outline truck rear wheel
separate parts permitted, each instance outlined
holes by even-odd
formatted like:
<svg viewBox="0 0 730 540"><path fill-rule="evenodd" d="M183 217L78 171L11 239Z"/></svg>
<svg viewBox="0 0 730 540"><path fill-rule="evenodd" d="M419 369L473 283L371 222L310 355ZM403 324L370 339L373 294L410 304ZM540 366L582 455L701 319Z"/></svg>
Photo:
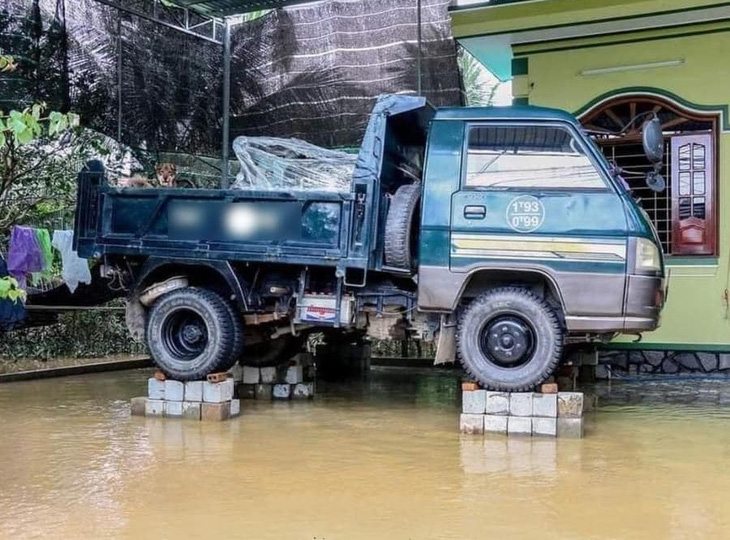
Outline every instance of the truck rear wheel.
<svg viewBox="0 0 730 540"><path fill-rule="evenodd" d="M213 291L194 288L183 288L167 293L157 300L149 311L146 328L146 340L155 364L169 377L183 381L200 379L211 373L225 371L233 365L240 354L243 340L243 333L241 320L226 300Z"/></svg>
<svg viewBox="0 0 730 540"><path fill-rule="evenodd" d="M559 362L563 346L564 331L557 315L548 303L528 290L515 287L506 287L491 290L480 295L468 305L459 318L457 334L457 353L466 372L489 389L505 391L527 391L546 380L555 370Z"/></svg>
<svg viewBox="0 0 730 540"><path fill-rule="evenodd" d="M414 265L415 231L414 220L420 199L421 189L420 184L410 184L399 187L392 198L385 225L384 261L387 266L410 271Z"/></svg>

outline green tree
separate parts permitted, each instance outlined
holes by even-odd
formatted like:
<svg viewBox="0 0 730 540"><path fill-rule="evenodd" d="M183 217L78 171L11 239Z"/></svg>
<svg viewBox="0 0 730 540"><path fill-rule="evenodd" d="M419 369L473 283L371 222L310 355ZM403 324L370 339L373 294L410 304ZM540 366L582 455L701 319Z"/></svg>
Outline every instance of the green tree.
<svg viewBox="0 0 730 540"><path fill-rule="evenodd" d="M49 149L49 141L60 137L79 124L79 117L73 113L64 114L56 111L47 111L47 104L40 102L20 110L11 110L7 113L0 111L0 234L6 234L10 227L57 199L56 194L52 194L39 187L36 176L46 163L61 153L61 144ZM17 65L13 57L6 55L0 55L0 71L8 72L14 70Z"/></svg>
<svg viewBox="0 0 730 540"><path fill-rule="evenodd" d="M463 47L459 47L458 56L458 64L466 97L466 104L469 106L489 106L494 105L496 95L502 83L490 76L489 71L467 51Z"/></svg>

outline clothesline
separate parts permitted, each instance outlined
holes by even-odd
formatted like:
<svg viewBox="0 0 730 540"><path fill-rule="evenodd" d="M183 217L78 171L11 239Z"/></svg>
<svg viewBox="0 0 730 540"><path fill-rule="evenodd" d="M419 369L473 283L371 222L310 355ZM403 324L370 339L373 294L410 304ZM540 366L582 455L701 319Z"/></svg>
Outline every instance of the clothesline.
<svg viewBox="0 0 730 540"><path fill-rule="evenodd" d="M81 259L73 248L73 230L54 230L52 240L48 230L21 226L14 226L12 230L7 253L7 272L16 279L22 288L26 289L29 276L35 282L44 279L50 279L54 257L53 252L54 248L59 251L62 265L61 275L69 290L73 293L80 283L91 284L91 275L87 259Z"/></svg>

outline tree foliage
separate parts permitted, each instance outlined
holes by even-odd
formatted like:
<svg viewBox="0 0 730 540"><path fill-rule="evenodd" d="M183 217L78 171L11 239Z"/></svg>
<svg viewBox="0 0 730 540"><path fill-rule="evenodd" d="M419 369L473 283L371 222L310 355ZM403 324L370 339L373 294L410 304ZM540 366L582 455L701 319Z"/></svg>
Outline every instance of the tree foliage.
<svg viewBox="0 0 730 540"><path fill-rule="evenodd" d="M483 65L476 60L467 50L460 46L458 56L458 63L464 89L466 96L466 104L469 106L490 106L494 105L496 95L502 83L492 77Z"/></svg>

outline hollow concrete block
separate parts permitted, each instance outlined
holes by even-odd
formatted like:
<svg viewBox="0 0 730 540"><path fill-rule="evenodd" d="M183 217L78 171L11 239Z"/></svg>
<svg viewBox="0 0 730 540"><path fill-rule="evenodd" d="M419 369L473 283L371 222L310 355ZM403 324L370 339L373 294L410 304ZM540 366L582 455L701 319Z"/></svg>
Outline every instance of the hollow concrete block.
<svg viewBox="0 0 730 540"><path fill-rule="evenodd" d="M464 413L460 415L460 431L465 434L480 434L484 433L484 415L480 414L474 414Z"/></svg>
<svg viewBox="0 0 730 540"><path fill-rule="evenodd" d="M299 383L292 386L292 399L309 399L313 398L314 394L314 383Z"/></svg>
<svg viewBox="0 0 730 540"><path fill-rule="evenodd" d="M275 384L277 381L277 372L276 367L264 367L260 369L260 382L263 384Z"/></svg>
<svg viewBox="0 0 730 540"><path fill-rule="evenodd" d="M183 411L183 401L164 401L164 416L169 417L182 417Z"/></svg>
<svg viewBox="0 0 730 540"><path fill-rule="evenodd" d="M164 401L160 400L148 399L145 404L145 416L163 416L164 412Z"/></svg>
<svg viewBox="0 0 730 540"><path fill-rule="evenodd" d="M285 377L285 381L287 384L294 385L303 382L303 367L300 365L296 365L288 367L286 373Z"/></svg>
<svg viewBox="0 0 730 540"><path fill-rule="evenodd" d="M145 416L146 403L148 399L147 397L135 397L131 399L131 416Z"/></svg>
<svg viewBox="0 0 730 540"><path fill-rule="evenodd" d="M184 419L201 420L202 402L192 402L186 401L182 403L182 416Z"/></svg>
<svg viewBox="0 0 730 540"><path fill-rule="evenodd" d="M508 416L507 429L508 435L521 435L532 436L532 418L523 416Z"/></svg>
<svg viewBox="0 0 730 540"><path fill-rule="evenodd" d="M237 363L230 368L229 372L235 383L242 382L243 380L243 375L244 367Z"/></svg>
<svg viewBox="0 0 730 540"><path fill-rule="evenodd" d="M486 413L490 415L502 415L506 416L509 415L509 394L505 392L486 391Z"/></svg>
<svg viewBox="0 0 730 540"><path fill-rule="evenodd" d="M273 384L258 384L254 386L255 398L258 400L271 400L273 396Z"/></svg>
<svg viewBox="0 0 730 540"><path fill-rule="evenodd" d="M259 385L251 384L246 384L240 383L236 385L234 392L234 397L240 399L256 399L255 387Z"/></svg>
<svg viewBox="0 0 730 540"><path fill-rule="evenodd" d="M532 413L533 392L514 392L509 394L509 415L519 417L530 417Z"/></svg>
<svg viewBox="0 0 730 540"><path fill-rule="evenodd" d="M230 402L230 416L232 417L240 415L241 411L241 403L239 399L232 399Z"/></svg>
<svg viewBox="0 0 730 540"><path fill-rule="evenodd" d="M532 401L532 417L557 418L557 394L534 394Z"/></svg>
<svg viewBox="0 0 730 540"><path fill-rule="evenodd" d="M203 381L189 381L184 383L184 401L195 402L203 402Z"/></svg>
<svg viewBox="0 0 730 540"><path fill-rule="evenodd" d="M583 422L583 418L575 418L559 417L557 420L557 436L563 438L583 438L584 434Z"/></svg>
<svg viewBox="0 0 730 540"><path fill-rule="evenodd" d="M532 417L532 432L533 436L544 436L555 437L557 434L557 417Z"/></svg>
<svg viewBox="0 0 730 540"><path fill-rule="evenodd" d="M184 383L176 380L166 379L164 382L165 387L164 390L164 399L167 401L175 401L179 402L183 401L184 397Z"/></svg>
<svg viewBox="0 0 730 540"><path fill-rule="evenodd" d="M274 384L273 387L273 399L279 399L283 400L290 399L291 395L291 384Z"/></svg>
<svg viewBox="0 0 730 540"><path fill-rule="evenodd" d="M260 381L260 371L258 367L250 366L243 366L243 372L242 379L244 384L258 384Z"/></svg>
<svg viewBox="0 0 730 540"><path fill-rule="evenodd" d="M148 398L156 400L160 400L165 399L165 381L157 379L153 377L148 379Z"/></svg>
<svg viewBox="0 0 730 540"><path fill-rule="evenodd" d="M227 402L233 399L234 387L234 381L229 378L222 382L212 383L205 380L203 387L203 401L209 403L220 403Z"/></svg>
<svg viewBox="0 0 730 540"><path fill-rule="evenodd" d="M221 421L229 419L231 415L231 404L230 400L225 402L217 403L209 403L205 402L201 404L201 419L204 421Z"/></svg>
<svg viewBox="0 0 730 540"><path fill-rule="evenodd" d="M506 434L508 425L508 416L504 415L488 414L484 416L484 431L487 433L493 433Z"/></svg>
<svg viewBox="0 0 730 540"><path fill-rule="evenodd" d="M581 418L583 413L583 403L584 397L582 392L558 392L558 417L567 418Z"/></svg>
<svg viewBox="0 0 730 540"><path fill-rule="evenodd" d="M462 391L462 412L466 414L484 414L486 410L486 391L483 390Z"/></svg>

